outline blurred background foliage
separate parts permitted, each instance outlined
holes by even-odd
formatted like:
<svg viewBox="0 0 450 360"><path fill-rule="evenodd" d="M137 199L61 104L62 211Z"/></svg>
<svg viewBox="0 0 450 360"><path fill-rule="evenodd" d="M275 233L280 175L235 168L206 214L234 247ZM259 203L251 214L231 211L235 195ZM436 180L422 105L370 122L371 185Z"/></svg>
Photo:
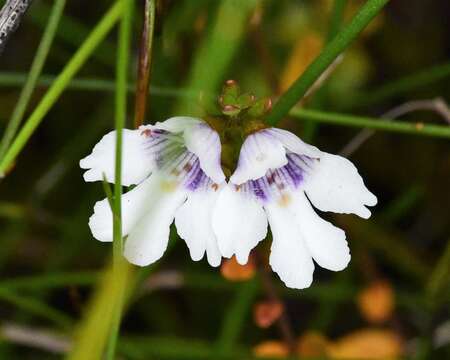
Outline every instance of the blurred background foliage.
<svg viewBox="0 0 450 360"><path fill-rule="evenodd" d="M284 288L277 277L264 269L270 245L266 240L247 266L238 266L232 258L217 269L190 260L186 246L172 230L171 247L161 261L151 267L133 272L134 287L124 312L117 357L124 359L174 359L278 357L311 358L450 359L449 281L450 251L450 156L448 139L379 132L350 155L370 188L380 199L370 221L361 221L353 216L335 216L333 220L346 230L353 257L349 267L339 274L316 269L314 282L310 289L294 291ZM105 196L101 184L86 186L77 163L105 133L113 128L117 36L114 29L91 56L44 119L20 155L12 171L0 182L0 359L57 359L70 349L73 333L99 280L99 274L109 263L112 247L93 240L86 224L95 202ZM285 91L365 1L355 0L222 0L162 0L158 7L153 47L151 85L145 124L173 116L203 111L195 90L216 93L225 79L236 79L246 91L275 98ZM450 95L450 33L448 23L450 4L447 0L392 0L352 45L327 81L301 105L308 108L377 118L402 104L439 98L442 106ZM0 129L5 130L29 71L55 1L35 0L0 58ZM38 104L46 90L109 7L111 1L67 1L41 76L25 113L25 119ZM328 152L339 153L360 130L286 117L281 125ZM135 6L131 47L128 127L133 127L132 104L143 9L141 0ZM450 117L432 106L419 107L397 121L449 125Z"/></svg>

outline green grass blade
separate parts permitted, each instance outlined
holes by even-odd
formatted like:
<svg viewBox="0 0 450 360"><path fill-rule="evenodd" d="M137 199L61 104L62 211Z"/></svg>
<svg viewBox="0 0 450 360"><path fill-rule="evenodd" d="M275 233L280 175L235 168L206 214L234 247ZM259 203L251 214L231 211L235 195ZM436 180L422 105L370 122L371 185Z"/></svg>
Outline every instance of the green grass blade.
<svg viewBox="0 0 450 360"><path fill-rule="evenodd" d="M86 61L95 49L107 35L119 18L121 10L121 4L116 2L96 26L68 63L44 96L39 104L30 116L3 158L0 161L0 177L3 177L36 129L45 116L58 99L76 73Z"/></svg>
<svg viewBox="0 0 450 360"><path fill-rule="evenodd" d="M0 159L3 157L18 129L23 117L38 79L42 70L51 46L62 14L65 6L65 0L56 0L54 4L43 35L35 56L28 76L25 84L22 90L16 106L9 121L0 145Z"/></svg>
<svg viewBox="0 0 450 360"><path fill-rule="evenodd" d="M246 22L250 13L256 6L257 0L238 1L236 0L225 0L220 3L215 22L211 30L203 42L197 53L190 71L188 82L188 87L197 93L210 94L216 93L219 87L224 80L225 73L243 38L245 36ZM177 108L175 112L178 115L198 114L197 103L191 100L185 99Z"/></svg>
<svg viewBox="0 0 450 360"><path fill-rule="evenodd" d="M29 297L25 297L17 294L13 291L9 289L4 288L0 288L0 300L5 301L23 310L28 313L50 321L59 326L66 329L70 328L72 324L72 319L65 314L43 303L36 299Z"/></svg>
<svg viewBox="0 0 450 360"><path fill-rule="evenodd" d="M348 46L382 9L389 0L368 0L358 13L346 27L338 33L304 72L293 84L279 99L266 119L267 124L275 126L282 118L286 116L289 112L306 93L319 77Z"/></svg>
<svg viewBox="0 0 450 360"><path fill-rule="evenodd" d="M216 351L217 358L230 356L232 354L242 328L245 323L250 308L253 303L254 299L258 292L259 284L258 279L255 278L247 282L240 284L238 291L236 293L235 298L231 306L228 310L224 320L217 344Z"/></svg>
<svg viewBox="0 0 450 360"><path fill-rule="evenodd" d="M122 3L123 13L119 31L116 76L115 121L116 135L114 196L113 203L113 249L114 269L113 273L115 277L120 277L121 265L126 261L123 257L123 245L121 215L122 187L122 137L123 129L126 123L127 111L127 78L129 62L130 42L132 23L133 6L134 2L131 0L121 0ZM117 301L116 305L113 310L111 331L105 354L106 359L111 360L115 359L116 346L120 328L122 310L124 302L125 292L125 288L118 288L119 292L115 294Z"/></svg>
<svg viewBox="0 0 450 360"><path fill-rule="evenodd" d="M90 78L75 78L70 81L65 90L91 91L94 92L100 91L109 92L115 92L115 82L116 81L104 78L88 77ZM169 97L185 97L191 99L195 99L197 93L189 89L157 86L150 86L149 89L152 95L152 96ZM27 73L9 72L0 72L0 87L16 87L24 85L27 79ZM40 76L36 84L37 87L48 87L52 85L58 76L45 74ZM133 83L128 83L127 90L130 93L134 93L136 89L136 85Z"/></svg>
<svg viewBox="0 0 450 360"><path fill-rule="evenodd" d="M325 112L314 110L297 109L297 108L290 111L290 116L300 119L343 126L366 128L385 131L417 135L446 138L450 138L450 126L443 126L430 124L401 122L397 121L395 122L374 118L335 113Z"/></svg>

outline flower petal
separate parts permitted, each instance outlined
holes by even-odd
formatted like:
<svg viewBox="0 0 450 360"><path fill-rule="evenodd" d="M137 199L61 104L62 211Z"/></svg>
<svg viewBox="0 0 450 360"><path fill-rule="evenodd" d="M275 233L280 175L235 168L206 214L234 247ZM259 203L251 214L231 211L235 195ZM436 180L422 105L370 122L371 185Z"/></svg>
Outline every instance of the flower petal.
<svg viewBox="0 0 450 360"><path fill-rule="evenodd" d="M372 213L363 205L373 206L377 203L377 199L366 187L355 166L348 160L343 157L326 153L322 153L320 160L316 164L313 170L305 183L305 190L309 198L315 207L323 211L330 211L338 213L353 213L363 218L369 218Z"/></svg>
<svg viewBox="0 0 450 360"><path fill-rule="evenodd" d="M247 194L237 191L235 187L231 185L226 185L220 191L212 216L212 226L217 238L219 248L223 256L229 258L235 254L237 261L241 264L247 264L249 253L267 234L267 218L260 204L253 198Z"/></svg>
<svg viewBox="0 0 450 360"><path fill-rule="evenodd" d="M271 128L263 130L282 143L284 147L290 151L300 155L305 155L314 158L320 157L322 152L317 148L304 142L297 136L289 131L277 128Z"/></svg>
<svg viewBox="0 0 450 360"><path fill-rule="evenodd" d="M217 239L213 231L211 223L212 211L217 200L218 192L211 188L199 190L189 194L187 201L178 209L175 215L175 223L179 236L185 240L190 252L191 257L194 261L198 261L202 259L206 250L208 261L210 265L216 267L220 265L221 261L221 255L217 243Z"/></svg>
<svg viewBox="0 0 450 360"><path fill-rule="evenodd" d="M152 175L147 179L133 189L129 191L122 196L122 236L127 235L144 214L148 205L148 200L151 195L153 189L157 184L157 176ZM97 202L94 207L94 213L89 220L89 225L94 238L100 241L109 242L113 240L113 231L112 212L107 198Z"/></svg>
<svg viewBox="0 0 450 360"><path fill-rule="evenodd" d="M128 261L136 265L145 266L157 261L163 254L167 247L170 230L170 226L174 219L175 213L178 208L186 199L187 193L181 186L175 187L170 186L164 178L159 178L157 183L159 188L156 188L147 199L147 206L145 214L136 224L130 233L125 243L124 254Z"/></svg>
<svg viewBox="0 0 450 360"><path fill-rule="evenodd" d="M173 133L177 133L185 131L188 128L198 124L202 124L205 122L200 119L191 117L177 116L178 117L172 117L162 122L158 122L154 125L152 127L162 130L168 131Z"/></svg>
<svg viewBox="0 0 450 360"><path fill-rule="evenodd" d="M196 124L196 125L186 128L184 132L184 138L187 149L196 155L199 159L201 168L214 182L219 184L226 180L221 165L221 144L219 136L212 128L205 124Z"/></svg>
<svg viewBox="0 0 450 360"><path fill-rule="evenodd" d="M314 265L309 251L306 245L298 224L295 220L293 213L287 208L274 204L268 204L265 207L273 237L269 262L272 268L279 276L282 281L290 288L302 289L310 286L312 282L313 278Z"/></svg>
<svg viewBox="0 0 450 360"><path fill-rule="evenodd" d="M145 137L141 135L141 131L124 129L123 134L122 173L122 184L126 186L139 183L143 180L150 174L154 167L153 159L145 150ZM115 174L115 153L116 131L111 131L102 138L94 147L92 153L80 161L80 167L89 170L84 173L84 178L86 182L103 181L103 174L105 174L107 181L113 183Z"/></svg>
<svg viewBox="0 0 450 360"><path fill-rule="evenodd" d="M315 212L308 200L302 191L299 191L294 194L292 208L304 239L305 239L307 247L315 261L322 267L334 271L339 271L345 268L348 264L350 260L350 255L348 245L346 239L345 232L341 229L324 220L319 216Z"/></svg>
<svg viewBox="0 0 450 360"><path fill-rule="evenodd" d="M276 169L287 164L286 152L281 142L271 136L268 136L263 129L262 131L249 135L244 142L241 148L237 167L230 179L233 184L240 185L249 180L255 180L262 177L271 169Z"/></svg>

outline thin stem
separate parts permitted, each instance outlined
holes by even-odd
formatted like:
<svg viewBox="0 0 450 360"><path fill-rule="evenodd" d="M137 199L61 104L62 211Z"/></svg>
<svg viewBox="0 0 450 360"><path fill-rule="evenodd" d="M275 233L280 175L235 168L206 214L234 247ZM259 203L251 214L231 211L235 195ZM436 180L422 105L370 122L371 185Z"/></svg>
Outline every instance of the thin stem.
<svg viewBox="0 0 450 360"><path fill-rule="evenodd" d="M282 118L286 116L293 107L301 100L308 90L322 74L333 62L350 44L358 35L382 9L389 0L368 0L359 12L345 28L337 34L334 38L323 50L319 55L304 72L279 99L266 119L267 123L271 125L276 125Z"/></svg>
<svg viewBox="0 0 450 360"><path fill-rule="evenodd" d="M263 288L270 300L279 303L283 303L272 280L271 276L267 267L267 264L264 264L264 257L260 251L256 252L257 258L257 262ZM283 305L283 311L278 320L277 319L277 324L280 332L285 342L288 345L291 356L295 353L296 349L296 342L295 338L294 333L291 326L290 321L285 311L284 303Z"/></svg>
<svg viewBox="0 0 450 360"><path fill-rule="evenodd" d="M290 116L297 118L323 123L335 124L335 125L355 127L363 127L399 133L421 135L435 137L450 138L450 126L444 126L429 124L425 124L421 122L412 123L402 122L393 122L386 120L382 120L375 118L347 115L345 114L322 112L323 111L298 109L297 108L290 111Z"/></svg>
<svg viewBox="0 0 450 360"><path fill-rule="evenodd" d="M152 57L152 50L153 38L155 23L155 0L145 0L144 17L144 21L141 39L140 51L139 51L138 74L136 88L135 111L135 116L134 120L135 128L137 128L142 124L145 117L146 109L148 101L148 96Z"/></svg>
<svg viewBox="0 0 450 360"><path fill-rule="evenodd" d="M80 46L88 36L91 29L82 21L67 14L64 14L61 19L59 27L60 31L56 32L56 37L69 48L79 48ZM110 68L114 68L115 64L115 59L116 47L108 40L104 40L91 55L91 59ZM27 19L38 27L44 28L46 25L49 17L50 7L46 2L40 1L36 1L33 5L33 9L29 12Z"/></svg>
<svg viewBox="0 0 450 360"><path fill-rule="evenodd" d="M66 0L56 0L54 4L40 43L35 56L28 76L7 126L0 145L0 159L3 157L12 140L15 135L23 117L38 79L41 73L56 32L59 22L65 6Z"/></svg>
<svg viewBox="0 0 450 360"><path fill-rule="evenodd" d="M15 344L17 344L46 351L53 353L64 353L68 351L71 345L69 338L61 334L58 334L54 331L49 331L38 328L34 328L17 324L6 323L8 324L2 324L0 328L0 332L2 340Z"/></svg>
<svg viewBox="0 0 450 360"><path fill-rule="evenodd" d="M392 121L399 117L411 112L422 110L428 110L433 111L439 114L450 124L450 110L444 100L440 98L428 100L411 101L400 105L392 109L381 116L381 118ZM341 151L340 154L347 157L351 155L356 151L369 139L377 132L372 129L363 129L356 135L352 139Z"/></svg>
<svg viewBox="0 0 450 360"><path fill-rule="evenodd" d="M114 186L113 213L113 253L114 265L113 269L114 277L119 276L121 265L124 261L122 254L123 250L122 228L121 219L122 179L122 133L126 122L127 112L127 85L128 61L130 50L130 44L132 17L134 1L130 0L121 0L123 13L119 31L116 76L116 95L115 118L116 137L115 158L115 177ZM116 294L117 298L117 303L113 310L112 326L109 339L106 350L106 359L114 360L115 355L117 340L119 334L124 296L124 288L119 288L120 291Z"/></svg>
<svg viewBox="0 0 450 360"><path fill-rule="evenodd" d="M98 92L96 91L115 92L115 81L105 78L96 78L91 77L87 78L75 78L70 81L65 90L77 90ZM157 86L150 86L149 89L153 96L170 97L185 97L193 99L197 96L197 92L184 88L163 87ZM22 86L27 80L27 73L5 72L0 72L0 87L11 87ZM41 87L50 87L58 76L45 74L46 75L41 75L37 81L36 86ZM129 82L127 86L127 91L133 94L136 90L136 84Z"/></svg>
<svg viewBox="0 0 450 360"><path fill-rule="evenodd" d="M216 354L217 358L228 357L232 354L238 337L246 318L249 309L258 291L258 284L257 279L253 279L245 283L240 284L239 288L235 295L235 299L228 310L226 317L222 326L220 335L217 343Z"/></svg>
<svg viewBox="0 0 450 360"><path fill-rule="evenodd" d="M109 32L119 18L121 9L121 3L119 2L114 5L110 9L96 26L68 63L30 116L3 158L0 161L0 177L3 177L38 126L44 117L55 103L73 77Z"/></svg>
<svg viewBox="0 0 450 360"><path fill-rule="evenodd" d="M406 93L410 92L414 89L434 83L445 79L450 76L450 62L442 64L432 67L396 80L394 80L373 90L355 95L354 99L351 103L351 106L363 107L378 103L389 98Z"/></svg>
<svg viewBox="0 0 450 360"><path fill-rule="evenodd" d="M187 87L196 91L198 95L203 94L207 95L215 93L219 88L224 79L226 71L238 48L246 33L248 16L258 3L256 0L247 0L245 1L222 1L218 7L216 17L213 24L211 24L211 29L206 36L199 47L192 63L187 83ZM192 101L192 99L185 99L176 106L175 113L186 115L198 115L199 111L197 102Z"/></svg>
<svg viewBox="0 0 450 360"><path fill-rule="evenodd" d="M448 280L450 276L450 239L449 239L443 252L440 258L437 262L433 270L430 275L426 291L430 305L435 306L439 303L443 301L446 297L444 293L447 288L448 291ZM439 298L440 293L443 295Z"/></svg>
<svg viewBox="0 0 450 360"><path fill-rule="evenodd" d="M38 300L31 297L25 297L17 294L13 291L9 289L4 288L0 288L0 300L5 301L15 306L41 318L46 319L63 328L67 329L71 328L72 324L72 319L65 314L59 311L48 306L47 304L43 303Z"/></svg>
<svg viewBox="0 0 450 360"><path fill-rule="evenodd" d="M0 289L17 290L28 290L26 291L68 286L80 286L91 285L98 280L99 273L95 271L87 271L85 272L61 272L48 274L29 276L16 277L8 280L4 280L0 282Z"/></svg>
<svg viewBox="0 0 450 360"><path fill-rule="evenodd" d="M334 0L331 19L330 21L328 33L327 40L330 41L337 35L341 28L343 21L345 9L347 5L348 0Z"/></svg>
<svg viewBox="0 0 450 360"><path fill-rule="evenodd" d="M269 86L273 93L278 93L278 79L275 70L275 65L270 50L267 45L267 41L265 41L263 30L261 26L263 15L264 15L263 8L260 3L256 8L252 15L251 20L251 24L252 26L250 34L252 42L260 62L263 73Z"/></svg>

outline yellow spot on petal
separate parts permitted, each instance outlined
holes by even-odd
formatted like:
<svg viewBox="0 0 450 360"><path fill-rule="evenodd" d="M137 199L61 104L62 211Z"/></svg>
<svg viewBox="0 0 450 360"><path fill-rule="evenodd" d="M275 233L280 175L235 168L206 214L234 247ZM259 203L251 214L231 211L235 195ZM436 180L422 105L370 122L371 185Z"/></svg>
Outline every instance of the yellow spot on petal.
<svg viewBox="0 0 450 360"><path fill-rule="evenodd" d="M278 202L279 206L282 207L287 207L290 203L291 201L291 197L287 194L282 194Z"/></svg>
<svg viewBox="0 0 450 360"><path fill-rule="evenodd" d="M163 192L174 192L177 186L178 185L176 181L170 180L162 180L160 184L160 187Z"/></svg>

